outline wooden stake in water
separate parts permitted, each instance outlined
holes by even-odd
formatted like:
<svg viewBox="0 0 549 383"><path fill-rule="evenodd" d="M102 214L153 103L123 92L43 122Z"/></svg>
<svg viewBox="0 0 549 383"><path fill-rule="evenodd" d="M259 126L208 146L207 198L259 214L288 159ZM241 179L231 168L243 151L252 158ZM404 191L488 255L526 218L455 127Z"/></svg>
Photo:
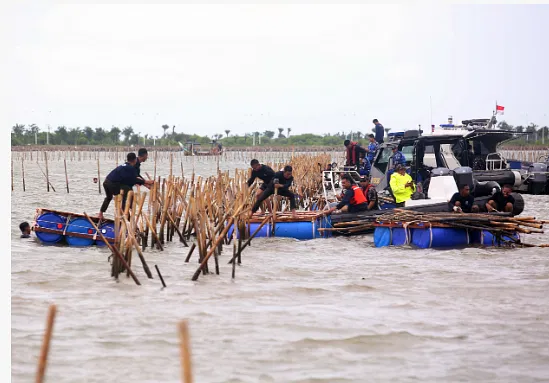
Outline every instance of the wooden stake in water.
<svg viewBox="0 0 549 383"><path fill-rule="evenodd" d="M14 175L13 168L13 158L11 161L11 191L15 190L14 189L14 185L13 178L14 178L13 173Z"/></svg>
<svg viewBox="0 0 549 383"><path fill-rule="evenodd" d="M56 305L52 304L49 308L47 320L46 325L46 330L45 332L39 359L38 369L36 379L36 383L41 383L44 381L47 359L49 351L49 347L52 335L53 327L54 322L56 313Z"/></svg>
<svg viewBox="0 0 549 383"><path fill-rule="evenodd" d="M67 193L69 193L69 188L68 175L67 171L66 158L64 160L64 167L66 179L66 185Z"/></svg>
<svg viewBox="0 0 549 383"><path fill-rule="evenodd" d="M47 152L44 152L45 163L46 171L47 189L48 193L50 190L49 174L48 163L48 159Z"/></svg>
<svg viewBox="0 0 549 383"><path fill-rule="evenodd" d="M26 191L25 182L24 164L24 158L21 159L22 169L22 179L23 191Z"/></svg>
<svg viewBox="0 0 549 383"><path fill-rule="evenodd" d="M97 170L98 178L97 176L98 182L98 189L100 195L101 193L101 189L100 172L100 167L99 156L97 159Z"/></svg>
<svg viewBox="0 0 549 383"><path fill-rule="evenodd" d="M180 343L180 353L182 368L182 383L193 383L192 370L191 356L190 345L190 339L187 321L181 321L179 325Z"/></svg>

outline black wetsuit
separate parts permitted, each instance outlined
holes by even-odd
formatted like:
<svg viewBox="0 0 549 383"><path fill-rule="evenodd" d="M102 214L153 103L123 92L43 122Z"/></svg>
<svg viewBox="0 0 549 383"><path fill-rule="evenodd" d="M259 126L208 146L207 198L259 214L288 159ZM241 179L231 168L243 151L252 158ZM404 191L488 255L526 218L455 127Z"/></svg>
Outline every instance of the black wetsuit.
<svg viewBox="0 0 549 383"><path fill-rule="evenodd" d="M145 180L138 178L138 174L136 168L128 163L119 166L108 174L103 184L106 195L100 210L103 214L107 209L114 195L119 195L122 189L124 191L122 204L122 208L124 209L128 192L132 189L135 184L143 185Z"/></svg>
<svg viewBox="0 0 549 383"><path fill-rule="evenodd" d="M265 190L273 178L275 174L274 170L273 169L266 165L261 165L261 168L257 171L253 170L250 177L247 182L248 186L251 186L255 179L256 178L262 179L263 183L260 187L261 190Z"/></svg>
<svg viewBox="0 0 549 383"><path fill-rule="evenodd" d="M278 188L277 195L283 196L289 198L290 202L290 206L292 210L296 208L295 195L288 190L294 180L293 176L288 179L284 178L284 171L280 171L274 174L273 180L270 181L263 192L256 201L256 202L252 208L252 212L256 212L263 201L267 199L270 196L274 194L274 185L273 181L276 177L279 181L279 183L283 185L283 187Z"/></svg>

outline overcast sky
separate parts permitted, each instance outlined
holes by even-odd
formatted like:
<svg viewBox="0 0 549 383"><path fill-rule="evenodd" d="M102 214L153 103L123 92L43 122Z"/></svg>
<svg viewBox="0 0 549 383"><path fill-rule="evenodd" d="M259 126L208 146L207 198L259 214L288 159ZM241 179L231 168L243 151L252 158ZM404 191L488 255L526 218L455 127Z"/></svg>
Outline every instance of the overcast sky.
<svg viewBox="0 0 549 383"><path fill-rule="evenodd" d="M431 124L430 100L432 96L432 124L440 125L452 114L454 121L469 118L489 118L497 102L505 107L505 116L498 117L516 125L532 122L549 126L549 5L453 6L449 7L349 5L225 5L46 5L12 7L7 28L11 34L8 54L3 57L8 63L11 106L7 110L10 122L25 124L105 127L133 125L135 132L162 135L161 124L176 125L176 131L211 135L229 129L235 134L292 127L292 134L361 131L370 133L374 117L388 127L398 131Z"/></svg>

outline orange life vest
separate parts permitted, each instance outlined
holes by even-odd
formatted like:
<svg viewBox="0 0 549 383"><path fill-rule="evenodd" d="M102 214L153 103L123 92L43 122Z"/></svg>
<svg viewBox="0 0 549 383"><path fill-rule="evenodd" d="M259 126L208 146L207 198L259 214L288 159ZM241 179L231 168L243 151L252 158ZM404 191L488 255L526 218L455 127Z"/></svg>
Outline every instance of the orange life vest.
<svg viewBox="0 0 549 383"><path fill-rule="evenodd" d="M363 194L365 197L367 203L372 202L368 200L368 191L372 188L374 188L374 185L372 184L367 184L369 185L365 188L367 189L362 190Z"/></svg>
<svg viewBox="0 0 549 383"><path fill-rule="evenodd" d="M355 184L351 187L354 192L354 195L350 202L351 205L357 205L368 202L367 201L367 200L363 193L361 188Z"/></svg>

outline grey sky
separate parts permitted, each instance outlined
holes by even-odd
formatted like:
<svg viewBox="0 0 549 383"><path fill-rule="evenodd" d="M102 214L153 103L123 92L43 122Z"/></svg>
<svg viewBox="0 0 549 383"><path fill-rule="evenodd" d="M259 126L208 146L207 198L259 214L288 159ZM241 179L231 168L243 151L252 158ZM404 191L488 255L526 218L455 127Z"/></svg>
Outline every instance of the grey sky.
<svg viewBox="0 0 549 383"><path fill-rule="evenodd" d="M18 5L9 20L12 52L5 57L11 67L9 121L27 124L105 127L132 125L136 132L161 135L161 124L176 125L176 131L211 135L229 129L234 133L274 130L279 126L292 128L293 134L357 131L370 132L373 117L394 130L414 128L419 124L427 128L430 123L429 96L432 96L433 122L437 126L453 114L455 120L490 117L496 99L505 109L504 119L513 124L549 124L549 89L547 41L549 34L549 6L434 6L314 5L203 6L195 5L58 5L28 8Z"/></svg>

